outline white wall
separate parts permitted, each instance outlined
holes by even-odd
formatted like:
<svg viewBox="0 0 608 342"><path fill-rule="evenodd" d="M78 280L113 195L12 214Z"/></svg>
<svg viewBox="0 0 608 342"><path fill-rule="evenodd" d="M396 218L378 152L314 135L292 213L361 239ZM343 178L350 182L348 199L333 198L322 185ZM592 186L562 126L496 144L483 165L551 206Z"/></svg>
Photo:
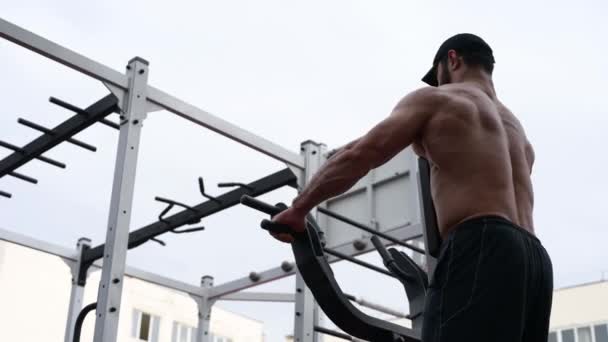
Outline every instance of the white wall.
<svg viewBox="0 0 608 342"><path fill-rule="evenodd" d="M551 330L566 328L574 326L585 325L601 322L608 322L608 281L587 284L569 288L559 289L554 292L552 312L551 320L550 324Z"/></svg>
<svg viewBox="0 0 608 342"><path fill-rule="evenodd" d="M70 282L71 276L69 268L60 258L1 241L0 242L0 341L24 342L37 341L63 341L70 291Z"/></svg>
<svg viewBox="0 0 608 342"><path fill-rule="evenodd" d="M58 257L0 240L0 341L22 342L41 341L63 341L69 300L71 274L68 265ZM131 337L132 313L134 308L160 317L159 342L171 342L173 321L196 327L198 314L195 301L186 294L126 276L124 286L119 326L118 341L134 342L139 340ZM231 338L233 342L263 342L263 323L222 309L215 306L212 312L210 329L213 334ZM84 305L97 301L97 286L101 272L97 270L89 276L84 298ZM82 341L92 341L94 324L92 314L88 315L83 326Z"/></svg>

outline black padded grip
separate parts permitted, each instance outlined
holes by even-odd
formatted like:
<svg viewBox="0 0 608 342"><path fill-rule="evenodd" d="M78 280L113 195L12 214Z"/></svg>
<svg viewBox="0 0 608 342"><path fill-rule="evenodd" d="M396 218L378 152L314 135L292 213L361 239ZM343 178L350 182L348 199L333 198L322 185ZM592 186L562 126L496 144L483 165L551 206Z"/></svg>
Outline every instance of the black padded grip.
<svg viewBox="0 0 608 342"><path fill-rule="evenodd" d="M273 233L282 233L293 234L293 232L291 228L287 225L276 223L266 219L265 219L260 223L261 228Z"/></svg>

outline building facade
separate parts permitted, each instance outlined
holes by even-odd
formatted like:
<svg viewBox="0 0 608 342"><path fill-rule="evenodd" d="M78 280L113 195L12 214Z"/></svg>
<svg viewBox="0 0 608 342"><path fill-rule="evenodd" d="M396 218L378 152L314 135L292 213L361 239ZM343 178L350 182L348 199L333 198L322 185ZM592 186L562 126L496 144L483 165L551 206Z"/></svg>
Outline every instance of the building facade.
<svg viewBox="0 0 608 342"><path fill-rule="evenodd" d="M554 294L550 329L551 333L549 337L549 342L608 342L608 281L602 281L564 288L555 290Z"/></svg>
<svg viewBox="0 0 608 342"><path fill-rule="evenodd" d="M608 342L608 281L604 280L602 281L558 289L554 290L550 325L550 333L548 342ZM338 342L345 340L330 336L325 336L323 342ZM394 322L408 327L408 322L403 320L398 320Z"/></svg>
<svg viewBox="0 0 608 342"><path fill-rule="evenodd" d="M63 341L64 337L70 292L71 276L69 266L59 257L8 242L0 240L0 341L22 342L39 341ZM178 291L126 276L124 285L117 342L193 342L198 320L198 311L195 301L187 295ZM213 336L212 342L260 342L264 340L263 323L214 306L211 317L210 330ZM90 274L84 297L84 305L95 302L97 297L97 287L101 271L95 271ZM88 316L83 325L81 341L93 341L94 320Z"/></svg>

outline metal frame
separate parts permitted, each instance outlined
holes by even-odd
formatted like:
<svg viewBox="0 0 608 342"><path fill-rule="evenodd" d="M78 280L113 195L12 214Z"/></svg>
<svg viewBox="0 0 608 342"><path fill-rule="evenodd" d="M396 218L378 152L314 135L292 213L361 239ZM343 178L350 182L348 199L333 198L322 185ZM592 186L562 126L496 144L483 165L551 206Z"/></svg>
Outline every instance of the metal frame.
<svg viewBox="0 0 608 342"><path fill-rule="evenodd" d="M209 289L213 287L213 283L214 279L210 276L203 276L201 280L201 285L202 295L198 297L194 297L197 303L198 313L198 324L196 342L211 342L210 323L212 307L216 300L209 298Z"/></svg>
<svg viewBox="0 0 608 342"><path fill-rule="evenodd" d="M87 272L81 274L81 267L83 260L84 251L90 247L91 241L85 238L80 238L77 244L77 260L73 263L67 263L70 267L72 275L71 286L70 299L68 311L68 316L66 322L66 328L64 336L64 342L72 342L74 338L75 327L78 316L83 306L83 299L86 282Z"/></svg>
<svg viewBox="0 0 608 342"><path fill-rule="evenodd" d="M431 195L431 180L430 176L431 170L429 162L423 158L419 158L418 163L418 188L421 204L420 208L421 214L421 220L424 228L423 235L426 253L425 255L427 271L430 280L435 270L441 242L441 238L439 233L435 208Z"/></svg>
<svg viewBox="0 0 608 342"><path fill-rule="evenodd" d="M8 146L9 144L3 143L7 148L16 149L18 150L0 161L0 178L13 172L18 168L32 160L41 157L41 155L59 144L69 139L74 135L96 123L96 122L117 110L117 99L112 95L108 95L85 109L82 114L77 114L56 127L50 131L52 133L46 133L31 142L25 146L20 148L12 148Z"/></svg>
<svg viewBox="0 0 608 342"><path fill-rule="evenodd" d="M220 298L226 296L276 280L278 280L295 274L295 268L288 269L281 267L276 267L265 271L257 273L258 277L255 281L249 277L245 277L214 286L210 291L211 298ZM415 239L420 237L421 225L409 225L388 231L392 235L403 241ZM369 239L362 241L364 248L359 250L352 244L346 244L334 247L331 249L347 255L354 256L361 255L375 250ZM334 263L343 259L332 257L327 262Z"/></svg>
<svg viewBox="0 0 608 342"><path fill-rule="evenodd" d="M259 196L279 188L286 185L295 186L296 179L292 172L288 169L284 169L234 190L177 213L168 217L131 232L128 237L128 248L134 248L164 233L173 231L176 228L216 213L222 210L229 208L238 204L241 196L247 194L253 196ZM103 243L84 252L84 264L90 264L103 257L105 246Z"/></svg>
<svg viewBox="0 0 608 342"><path fill-rule="evenodd" d="M83 242L76 253L16 234L0 230L0 238L62 257L80 271L74 277L69 315L66 330L73 324L74 314L82 305L80 287L86 279L86 268L90 265L102 268L95 328L95 342L114 342L116 336L124 276L134 277L190 294L197 302L199 307L199 333L197 341L208 342L208 321L212 304L218 300L246 300L288 302L295 301L296 318L294 335L297 342L317 342L315 327L319 326L318 310L311 293L306 288L300 276L296 276L296 292L293 296L289 294L249 293L235 293L242 290L297 273L292 264L285 263L281 266L246 278L215 286L211 277L203 277L201 288L147 272L127 267L125 263L128 248L149 240L172 228L151 225L129 234L130 217L138 149L142 123L148 112L164 109L282 162L290 168L303 186L326 159L326 146L309 141L303 143L301 156L147 84L148 63L139 57L131 60L124 74L57 44L0 18L0 36L14 43L100 81L113 93L114 111L117 105L122 111L119 140L108 226L105 244L89 250ZM332 246L332 250L352 257L373 250L368 237L358 240L359 245L349 243L339 246ZM386 231L399 241L405 241L419 237L422 230L420 224L407 224ZM205 205L208 214L201 214L199 218L235 204L231 199L229 205L211 208L212 200L195 207L202 210ZM167 218L171 222L191 222L193 214L183 212ZM52 134L45 132L45 137L50 150L54 145L47 140ZM67 141L73 134L61 135L62 141ZM103 256L103 265L93 261ZM242 189L228 193L237 196ZM329 262L336 262L339 258L330 258ZM40 149L37 157L47 149ZM5 198L11 194L0 192ZM107 96L101 101L109 101Z"/></svg>
<svg viewBox="0 0 608 342"><path fill-rule="evenodd" d="M126 106L122 113L124 120L121 124L108 224L101 277L98 294L94 335L94 342L116 342L117 335L125 267L133 197L139 147L143 121L147 115L145 104L146 85L148 77L148 62L136 57L130 61L127 67L127 75L129 80L127 97L123 101Z"/></svg>
<svg viewBox="0 0 608 342"><path fill-rule="evenodd" d="M0 228L0 240L18 245L61 258L72 270L76 269L81 253L77 250L71 250L63 247L7 230ZM176 290L192 296L201 296L200 287L176 280L164 277L160 275L135 268L127 266L125 269L125 276L137 279L154 284ZM100 270L103 266L101 262L95 262L90 266ZM79 239L80 243L89 239Z"/></svg>
<svg viewBox="0 0 608 342"><path fill-rule="evenodd" d="M95 152L96 148L72 138L77 133L89 127L97 122L101 122L107 116L118 109L117 100L111 93L84 110L59 100L52 98L49 100L53 103L76 112L77 114L52 129L49 129L24 119L18 118L19 123L44 133L23 147L22 148L0 140L0 146L15 151L1 160L0 161L0 178L8 175L33 184L38 184L37 180L31 177L15 172L18 168L35 159L42 161L54 166L62 168L66 168L65 164L41 155L65 141ZM10 194L0 192L5 197L11 198Z"/></svg>
<svg viewBox="0 0 608 342"><path fill-rule="evenodd" d="M302 276L298 270L296 270L295 309L294 338L294 342L316 342L320 340L315 332L315 327L319 325L319 309L311 291L306 285ZM301 152L305 161L305 166L304 176L299 179L300 188L304 187L312 178L316 172L326 160L323 156L327 151L326 146L312 141L307 141L301 144ZM316 218L318 214L315 208L310 214Z"/></svg>
<svg viewBox="0 0 608 342"><path fill-rule="evenodd" d="M151 104L147 104L147 108L155 110L160 107L245 145L300 170L304 170L304 158L276 144L243 129L158 89L147 85L143 92ZM64 47L0 18L0 37L33 51L70 68L85 74L104 83L114 92L118 92L118 96L129 91L129 77L113 69Z"/></svg>

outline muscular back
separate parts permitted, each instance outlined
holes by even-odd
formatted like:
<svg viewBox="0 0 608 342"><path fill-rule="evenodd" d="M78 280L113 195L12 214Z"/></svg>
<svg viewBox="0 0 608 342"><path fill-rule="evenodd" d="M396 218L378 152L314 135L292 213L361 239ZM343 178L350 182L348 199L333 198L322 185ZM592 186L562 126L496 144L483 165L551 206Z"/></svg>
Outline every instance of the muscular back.
<svg viewBox="0 0 608 342"><path fill-rule="evenodd" d="M515 116L498 100L489 96L478 88L466 83L443 85L440 90L447 94L448 100L441 110L428 121L422 133L414 144L416 153L426 158L431 164L432 197L435 204L440 231L443 236L454 226L467 219L484 215L499 215L533 232L533 191L530 177L534 156L532 148L525 135L523 128Z"/></svg>

